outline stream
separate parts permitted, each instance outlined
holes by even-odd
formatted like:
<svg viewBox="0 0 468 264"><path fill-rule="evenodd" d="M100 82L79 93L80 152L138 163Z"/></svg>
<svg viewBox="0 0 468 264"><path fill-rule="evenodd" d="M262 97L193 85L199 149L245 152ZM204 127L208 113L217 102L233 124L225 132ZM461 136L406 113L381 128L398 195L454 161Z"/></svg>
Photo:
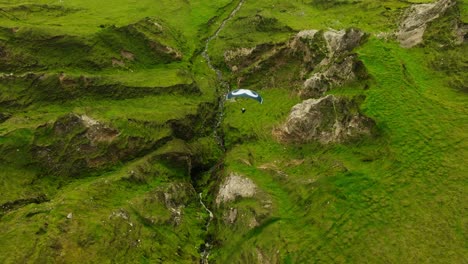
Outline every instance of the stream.
<svg viewBox="0 0 468 264"><path fill-rule="evenodd" d="M225 95L229 92L230 88L229 83L224 80L221 70L217 69L212 63L208 51L209 45L211 41L218 37L219 34L229 20L231 20L239 10L245 1L246 0L240 0L237 6L233 9L228 17L224 19L213 35L207 38L203 52L201 54L206 61L209 68L213 70L216 74L218 83L219 83L222 90L221 91L217 90L220 95L218 102L218 114L213 130L213 134L219 145L224 152L225 150L224 142L221 135L219 135L218 130L220 126L223 119L224 113L224 107Z"/></svg>
<svg viewBox="0 0 468 264"><path fill-rule="evenodd" d="M208 258L210 254L210 250L212 246L207 239L205 239L205 243L203 247L203 251L201 254L201 258L200 263L203 264L208 264ZM210 217L206 224L206 229L208 232L208 228L214 216L212 212L206 206L203 202L202 195L202 193L199 193L200 202L203 208L209 213L209 217Z"/></svg>
<svg viewBox="0 0 468 264"><path fill-rule="evenodd" d="M206 61L209 68L213 70L216 74L217 78L217 82L219 83L222 90L216 92L220 93L218 101L218 115L215 124L213 128L213 135L217 141L222 150L225 151L224 141L221 135L219 135L218 130L222 122L223 118L225 95L230 89L229 83L224 80L222 75L222 71L213 66L211 59L208 53L209 44L213 40L218 37L219 34L229 20L231 20L239 10L243 4L245 0L240 0L236 7L232 10L228 17L224 19L213 35L207 38L204 49L201 54ZM200 264L208 264L208 260L212 246L209 241L208 236L205 241L201 255ZM210 216L205 226L208 233L208 228L214 217L213 213L208 208L203 202L202 193L199 194L200 203ZM211 170L217 168L216 164Z"/></svg>

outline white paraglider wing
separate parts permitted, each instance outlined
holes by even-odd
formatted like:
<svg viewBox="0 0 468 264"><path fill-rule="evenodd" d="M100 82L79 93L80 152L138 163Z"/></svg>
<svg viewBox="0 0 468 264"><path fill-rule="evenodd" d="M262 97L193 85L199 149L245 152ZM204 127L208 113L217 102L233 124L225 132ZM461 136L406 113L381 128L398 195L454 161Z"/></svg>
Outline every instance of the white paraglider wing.
<svg viewBox="0 0 468 264"><path fill-rule="evenodd" d="M251 90L247 89L237 89L232 91L227 94L227 99L230 99L236 97L243 97L250 98L256 100L261 103L263 103L263 98L257 93Z"/></svg>

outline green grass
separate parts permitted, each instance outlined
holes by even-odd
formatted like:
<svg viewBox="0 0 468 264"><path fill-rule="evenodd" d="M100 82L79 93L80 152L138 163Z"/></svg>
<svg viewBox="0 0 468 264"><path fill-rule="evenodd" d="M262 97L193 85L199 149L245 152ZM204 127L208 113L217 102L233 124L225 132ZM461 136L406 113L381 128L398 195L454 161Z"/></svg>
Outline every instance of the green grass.
<svg viewBox="0 0 468 264"><path fill-rule="evenodd" d="M34 170L23 169L20 167L2 166L2 172L0 175L0 182L2 190L10 190L7 192L5 192L0 201L1 205L9 201L17 199L19 197L32 197L37 196L41 193L41 189L48 186L30 186L31 182L36 178L36 174Z"/></svg>
<svg viewBox="0 0 468 264"><path fill-rule="evenodd" d="M4 235L1 244L1 251L5 261L14 261L27 257L24 253L28 252L30 258L41 262L46 258L50 260L65 259L69 261L83 261L87 262L115 260L120 261L124 259L131 263L140 263L139 259L144 256L151 261L172 259L175 253L186 259L190 260L198 257L197 248L202 241L201 232L202 220L199 216L198 201L194 200L190 202L182 196L193 196L189 189L185 190L180 189L177 195L183 199L186 206L181 208L185 220L178 226L173 225L170 210L160 198L172 184L187 184L176 180L169 182L169 178L174 176L173 172L161 165L148 163L148 159L144 158L109 173L77 181L60 190L52 201L38 205L28 205L4 217L1 224ZM143 168L156 174L146 178L146 184L133 184L124 179L134 170ZM65 256L61 257L54 254L57 249L71 252ZM103 244L112 246L104 251L100 251ZM12 247L19 248L16 254L10 254ZM36 232L37 239L26 241ZM73 219L66 219L69 213L73 214ZM154 255L153 251L160 252ZM6 224L16 222L14 225Z"/></svg>
<svg viewBox="0 0 468 264"><path fill-rule="evenodd" d="M457 14L453 12L428 26L429 36L421 46L405 50L392 40L377 39L374 34L396 31L398 18L410 3L426 3L432 1L342 1L334 6L316 5L319 1L285 1L273 0L247 1L209 47L208 53L234 88L237 83L222 62L225 50L267 43L283 43L300 30L357 27L372 35L356 52L370 74L369 89L362 89L363 83L352 83L328 92L338 96L366 96L360 110L376 121L378 135L342 144L282 144L274 138L272 131L285 121L292 107L301 101L291 83L270 84L271 71L266 75L259 74L250 86L263 96L264 104L246 98L225 102L221 127L227 152L223 155L212 137L216 100L223 93L214 73L198 53L204 49L204 42L230 13L238 1L94 1L18 1L0 1L0 52L6 47L8 56L3 56L0 65L5 73L13 72L17 79L0 81L0 111L13 115L0 125L0 204L45 195L50 201L20 205L12 210L0 209L0 262L45 262L199 263L201 246L208 237L214 246L209 262L224 263L256 263L261 258L272 263L460 263L466 262L466 180L468 113L468 98L461 87L466 77L465 45L437 46L450 37L446 27ZM104 167L71 177L45 172L34 156L33 144L63 142L59 153L71 153L69 157L54 157L68 162L81 157L80 151L73 151L73 131L62 138L47 138L41 126L49 126L68 113L84 114L118 130L124 141L114 152L104 147L93 154L140 150ZM218 186L231 171L251 179L258 187L255 197L236 200L217 207L214 203ZM95 80L99 87L121 85L106 97L105 92L57 85L53 87L54 80L35 85L18 75L29 71L54 77L62 72L75 80L82 76ZM147 45L147 40L156 40L181 52L182 60L163 59ZM193 82L198 85L200 93L175 91L147 92L154 89ZM207 231L205 226L208 215L199 202L197 192L201 192L216 216ZM166 32L158 34L145 27L146 18L161 24ZM294 61L276 73L286 76L298 70ZM235 223L226 223L225 218L231 207L239 210ZM121 59L120 50L129 50L137 56L133 61ZM186 155L192 155L194 175L187 175ZM223 163L216 175L206 171L222 157ZM460 1L460 20L466 21L467 1ZM142 34L128 33L128 25L136 23ZM161 138L171 139L166 145L148 147ZM123 67L110 65L111 57L125 61ZM138 139L135 146L126 145L129 138Z"/></svg>
<svg viewBox="0 0 468 264"><path fill-rule="evenodd" d="M86 77L97 81L99 85L121 84L122 86L147 88L189 84L196 79L202 94L166 93L155 95L146 95L135 90L131 98L96 98L92 94L61 100L51 99L50 91L61 93L61 87L37 86L33 88L50 90L32 90L27 81L3 82L0 110L12 114L11 118L0 124L1 163L0 184L3 195L0 204L26 198L44 195L51 201L39 204L28 204L0 213L2 233L0 259L7 262L15 262L27 258L31 261L43 262L58 261L78 261L90 262L115 260L130 263L151 263L179 259L178 263L193 263L199 260L199 245L203 243L205 216L189 178L177 168L169 168L151 154L128 163L121 161L103 170L92 172L84 178L68 178L61 175L43 175L32 157L31 146L38 127L55 121L68 113L85 114L101 122L118 129L122 136L130 138L142 138L149 142L164 137L173 136L172 128L166 122L173 120L189 120L197 117L200 105L213 102L215 93L213 74L200 59L190 63L193 52L202 49L203 41L219 22L216 16L226 13L228 1L208 2L163 1L156 4L150 1L141 2L51 1L11 1L0 3L3 12L0 19L5 30L1 34L2 43L10 46L12 54L24 56L7 67L8 73L36 70L38 74L56 74L63 72L70 78ZM183 52L183 62L156 63L142 41L108 29L114 25L119 29L140 21L146 17L153 18L174 37L160 40ZM105 67L101 69L87 65L87 59L108 66L110 57L120 58L121 48L134 52L136 58L135 62L127 62L125 67ZM174 197L170 205L181 211L181 223L176 225L164 193L171 193ZM130 219L114 216L124 211ZM20 28L15 36L8 28ZM20 39L28 41L27 45L17 45ZM30 63L34 59L40 63L39 67ZM12 100L17 104L14 108L7 104ZM130 171L137 171L137 176L130 177ZM73 211L73 220L65 217ZM18 4L26 5L22 8L12 8ZM214 17L212 28L208 22ZM60 257L59 251L68 252ZM204 158L212 159L208 152ZM42 99L37 101L35 95Z"/></svg>
<svg viewBox="0 0 468 264"><path fill-rule="evenodd" d="M297 263L311 260L342 263L369 262L462 262L466 252L464 248L466 235L463 226L463 206L466 202L465 194L464 170L467 157L466 146L462 139L466 133L467 115L466 96L448 87L444 78L424 64L426 54L424 49L403 50L395 44L372 39L358 51L375 82L368 91L358 90L347 91L343 88L332 93L348 95L360 92L367 96L362 110L377 122L381 135L375 139L368 139L350 144L322 147L315 145L288 146L276 143L262 123L265 113L257 112L260 122L253 122L246 118L245 122L235 121L239 117L226 115L225 125L235 123L239 131L251 131L253 140L233 148L226 159L227 170L238 172L253 179L263 192L267 192L273 203L273 208L268 219L277 218L281 220L254 232L245 225L242 230L225 227L217 231L224 244L213 256L222 262L230 259L236 263L241 263L247 259L254 262L257 249L264 253L281 250L276 257ZM279 115L279 121L285 118L280 108L269 108L269 116ZM251 209L261 215L263 210L258 204ZM248 166L249 153L253 154L254 165ZM272 169L264 171L260 168L262 164L268 164ZM240 202L230 206L244 208ZM299 165L292 165L291 160L299 161ZM265 100L265 105L277 103Z"/></svg>
<svg viewBox="0 0 468 264"><path fill-rule="evenodd" d="M106 81L111 82L118 82L130 86L153 87L169 86L182 83L190 83L191 81L190 71L188 70L186 65L176 63L172 64L166 64L148 69L136 70L137 71L131 70L109 71L109 73L103 73L98 75ZM164 75L164 79L160 77Z"/></svg>
<svg viewBox="0 0 468 264"><path fill-rule="evenodd" d="M133 23L144 17L156 17L167 19L174 27L184 31L185 35L189 38L196 38L199 30L219 9L230 2L225 0L214 3L209 3L202 1L191 1L190 3L180 0L175 2L166 0L155 3L149 0L134 2L123 0L113 1L107 0L98 2L86 0L72 1L63 1L61 2L48 0L34 1L19 1L4 1L0 4L4 6L10 6L19 4L28 5L47 5L64 8L74 12L62 12L62 15L49 17L47 15L47 9L41 12L22 12L16 19L6 19L10 16L3 16L3 25L6 26L40 25L42 27L48 28L60 33L87 35L101 31L100 25L111 25L122 26Z"/></svg>
<svg viewBox="0 0 468 264"><path fill-rule="evenodd" d="M370 0L357 1L356 3L351 3L334 6L333 8L323 10L309 1L280 1L262 0L246 4L239 12L236 19L233 20L220 35L217 41L214 42L210 48L210 53L216 63L221 65L222 57L225 50L241 47L253 47L259 44L266 43L276 43L284 41L291 37L295 32L308 29L326 30L331 28L338 30L350 27L358 28L369 33L391 32L397 28L397 22L403 11L409 5L403 1L386 1L382 3ZM260 27L254 18L259 16L268 19L273 19L275 27L270 28L264 28ZM290 30L279 31L285 27L290 28Z"/></svg>
<svg viewBox="0 0 468 264"><path fill-rule="evenodd" d="M276 88L265 90L257 90L264 99L263 105L254 100L243 98L238 98L233 101L226 101L224 114L225 120L223 124L224 128L227 133L225 140L228 147L235 144L245 137L255 140L262 139L270 139L272 130L275 125L279 125L279 123L289 112L292 106L300 102L300 99L294 94L287 90ZM240 110L246 108L245 114Z"/></svg>

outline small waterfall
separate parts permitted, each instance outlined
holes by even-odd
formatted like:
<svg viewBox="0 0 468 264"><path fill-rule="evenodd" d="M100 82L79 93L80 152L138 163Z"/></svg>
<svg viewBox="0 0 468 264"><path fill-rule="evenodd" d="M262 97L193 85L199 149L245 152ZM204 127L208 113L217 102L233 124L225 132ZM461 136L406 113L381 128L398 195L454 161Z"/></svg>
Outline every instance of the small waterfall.
<svg viewBox="0 0 468 264"><path fill-rule="evenodd" d="M209 67L216 73L217 81L220 85L222 91L216 91L221 95L218 99L218 115L215 124L213 128L213 135L217 141L220 147L225 151L224 142L222 135L219 135L218 131L223 119L225 95L229 92L230 88L229 83L224 80L221 71L213 66L211 59L208 53L209 44L213 39L217 38L219 34L229 20L232 19L239 10L243 4L245 0L240 0L237 6L233 9L228 17L224 19L213 35L212 35L206 40L204 49L201 54L206 61ZM202 248L200 264L208 264L208 260L212 246L209 240L205 238L205 243ZM209 219L206 224L206 229L208 232L208 228L214 217L213 213L207 208L203 201L202 197L202 193L199 193L200 202L203 207L209 214ZM218 166L214 166L212 170L216 168Z"/></svg>
<svg viewBox="0 0 468 264"><path fill-rule="evenodd" d="M222 21L221 25L218 28L213 35L208 38L205 43L205 48L201 54L206 61L209 67L216 73L217 79L219 83L222 90L217 92L221 94L218 100L218 114L213 130L213 134L219 145L225 151L224 142L221 136L219 135L218 130L222 122L224 114L224 108L225 94L229 93L230 87L229 83L224 80L221 71L213 66L211 59L208 53L209 44L213 39L217 38L219 34L229 20L232 19L239 10L243 4L245 0L240 0L237 6L233 9L228 17Z"/></svg>
<svg viewBox="0 0 468 264"><path fill-rule="evenodd" d="M208 264L208 259L212 245L207 241L206 240L203 248L203 252L201 254L201 261L199 261L203 264ZM206 229L207 231L210 224L214 217L213 213L207 208L203 201L202 197L202 193L199 193L199 195L200 203L205 210L209 213L209 219L206 224Z"/></svg>

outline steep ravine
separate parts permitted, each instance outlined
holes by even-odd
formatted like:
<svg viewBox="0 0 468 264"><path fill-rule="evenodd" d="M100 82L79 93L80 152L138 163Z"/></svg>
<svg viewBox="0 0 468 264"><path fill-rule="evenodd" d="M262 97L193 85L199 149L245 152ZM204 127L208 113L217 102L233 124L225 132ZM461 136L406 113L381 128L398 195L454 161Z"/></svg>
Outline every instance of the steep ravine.
<svg viewBox="0 0 468 264"><path fill-rule="evenodd" d="M201 54L206 61L207 65L216 73L217 80L218 86L217 84L218 102L218 113L213 129L213 135L222 150L226 151L224 144L223 133L218 131L222 122L224 114L224 107L225 95L230 89L229 83L224 80L221 70L218 69L212 64L210 56L208 53L208 49L211 41L218 37L219 33L223 30L227 22L233 18L242 6L245 0L240 0L236 7L232 10L228 17L223 20L220 25L211 36L207 38L204 49ZM200 263L207 264L210 253L211 248L212 248L210 236L208 234L205 239L205 242L202 248ZM203 201L203 197L200 191L199 196L200 202L202 206L207 212L209 214L209 218L206 223L206 227L207 233L210 224L214 217L214 215L211 210L207 207ZM219 164L223 161L220 161L212 168L209 171L213 172L215 169L219 168Z"/></svg>
<svg viewBox="0 0 468 264"><path fill-rule="evenodd" d="M139 1L137 5L102 1L97 6L81 1L39 4L3 0L0 33L0 200L0 263L322 263L465 263L464 208L468 149L464 144L468 129L468 98L463 87L468 15L459 0L399 1L269 1L224 0L167 2ZM258 90L266 97L264 105L245 99L235 101L225 100L226 91L239 87ZM415 47L402 48L400 40L409 40ZM410 2L428 2L413 6ZM238 110L247 105L247 113Z"/></svg>
<svg viewBox="0 0 468 264"><path fill-rule="evenodd" d="M218 69L212 64L210 56L208 53L208 49L211 41L218 37L219 33L223 30L227 22L233 18L242 6L245 0L240 0L236 7L232 10L229 16L225 18L215 32L211 36L207 38L204 49L201 54L206 61L207 65L216 73L218 85L216 91L219 95L218 102L218 114L213 131L214 136L223 150L225 150L224 141L218 130L222 121L224 114L224 96L230 89L229 83L224 80L221 70Z"/></svg>

